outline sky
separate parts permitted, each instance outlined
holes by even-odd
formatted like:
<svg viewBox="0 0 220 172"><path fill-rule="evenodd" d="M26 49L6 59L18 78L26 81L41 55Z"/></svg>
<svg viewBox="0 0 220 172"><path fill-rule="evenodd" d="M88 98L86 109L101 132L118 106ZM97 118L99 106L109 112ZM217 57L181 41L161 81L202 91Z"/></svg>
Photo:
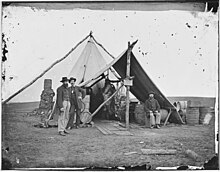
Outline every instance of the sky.
<svg viewBox="0 0 220 172"><path fill-rule="evenodd" d="M128 41L132 42L138 39L138 42L133 49L133 52L145 71L165 96L184 96L215 97L217 93L218 61L218 15L210 12L170 11L118 11L78 9L68 10L48 10L25 7L8 7L3 8L2 23L2 30L5 36L8 51L7 55L7 59L2 65L2 70L5 69L6 73L6 79L2 83L2 98L4 100L25 85L31 81L54 62L62 57L91 31L98 42L102 44L113 56L118 57L127 47ZM20 95L11 100L17 102L39 100L43 85L42 79L53 77L55 75L61 79L61 76L67 76L86 44L85 40L73 53L73 54L50 71L40 80ZM105 54L104 51L98 48L108 64L112 59ZM60 82L57 80L52 82L54 91L59 86Z"/></svg>

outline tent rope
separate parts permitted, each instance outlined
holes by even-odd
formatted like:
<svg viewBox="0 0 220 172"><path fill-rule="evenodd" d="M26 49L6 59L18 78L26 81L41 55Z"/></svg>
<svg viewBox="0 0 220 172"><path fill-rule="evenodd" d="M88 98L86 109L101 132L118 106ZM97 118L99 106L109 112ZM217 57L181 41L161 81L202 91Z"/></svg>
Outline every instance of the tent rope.
<svg viewBox="0 0 220 172"><path fill-rule="evenodd" d="M109 55L114 59L116 58L106 50L103 45L98 42L97 41L92 34L91 36L97 45L98 45Z"/></svg>
<svg viewBox="0 0 220 172"><path fill-rule="evenodd" d="M95 36L91 35L89 36L92 37L96 44L100 46L106 53L114 59L115 59L115 57L105 49L103 45L98 42L94 37ZM117 74L116 71L111 68L110 69L113 74L114 74L117 79L121 79L120 78Z"/></svg>
<svg viewBox="0 0 220 172"><path fill-rule="evenodd" d="M90 37L91 34L88 35L77 44L63 57L60 59L56 61L44 71L42 73L29 83L16 92L8 98L1 103L4 104L6 103L14 97L30 86L40 78L47 72L57 64L59 63L69 56L70 52L71 53L82 43L89 37Z"/></svg>

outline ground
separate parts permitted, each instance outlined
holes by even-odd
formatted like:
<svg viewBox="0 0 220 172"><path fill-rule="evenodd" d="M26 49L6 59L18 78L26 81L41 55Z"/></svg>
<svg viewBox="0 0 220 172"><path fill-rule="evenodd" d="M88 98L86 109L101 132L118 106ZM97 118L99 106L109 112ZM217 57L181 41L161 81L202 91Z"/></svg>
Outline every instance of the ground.
<svg viewBox="0 0 220 172"><path fill-rule="evenodd" d="M118 135L114 134L110 135L103 135L96 127L75 129L70 130L70 134L64 137L58 135L57 128L37 128L32 126L40 119L35 116L28 116L27 113L17 113L12 111L8 113L3 113L2 120L3 124L2 137L4 148L9 147L9 152L5 156L11 161L13 168L20 168L67 167L87 167L91 166L108 167L117 166L140 165L146 164L151 165L152 169L163 166L194 165L202 166L205 161L213 157L215 152L214 141L214 126L210 125L198 125L194 126L182 125L170 125L163 127L160 129L138 128L129 129L133 136ZM177 155L144 155L140 150L145 148L158 149L177 149ZM190 149L199 155L199 160L197 161L184 153L185 149ZM110 125L111 121L95 121L95 125ZM129 155L125 155L125 153L136 151L137 153Z"/></svg>

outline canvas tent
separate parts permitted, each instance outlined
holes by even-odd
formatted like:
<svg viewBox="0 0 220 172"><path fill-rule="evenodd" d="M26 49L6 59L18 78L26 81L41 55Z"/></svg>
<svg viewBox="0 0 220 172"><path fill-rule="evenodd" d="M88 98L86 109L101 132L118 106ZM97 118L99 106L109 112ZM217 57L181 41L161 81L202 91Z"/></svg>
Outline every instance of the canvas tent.
<svg viewBox="0 0 220 172"><path fill-rule="evenodd" d="M170 117L166 119L170 118L172 122L183 124L183 122L180 116L176 110L176 109L157 87L154 83L146 73L132 52L131 51L131 55L130 70L131 71L130 75L135 78L133 80L133 85L130 89L130 92L138 99L142 102L144 102L148 97L148 93L151 91L155 92L155 97L158 101L161 107L161 108L169 110L172 112ZM102 74L108 70L113 67L121 77L121 78L125 79L126 77L127 57L127 51L123 52L120 56L116 58L110 63L105 67L104 67L89 80L86 81L80 84L80 86L88 87L93 84L99 79Z"/></svg>
<svg viewBox="0 0 220 172"><path fill-rule="evenodd" d="M113 60L107 65L106 62L96 47L95 42L100 46L91 34L91 33L87 36L72 49L62 58L54 63L52 65L36 78L24 87L4 101L2 102L5 103L31 85L43 76L47 72L52 69L55 65L59 63L69 56L71 56L71 54L78 46L80 44L90 37L90 38L81 54L69 74L69 76L77 77L76 78L79 86L89 87L93 86L93 90L97 90L97 87L102 88L104 83L103 76L108 70L115 71L120 75L121 79L125 79L126 75L126 68L127 50L125 51L118 57ZM159 102L162 108L174 111L176 111L176 109L161 92L145 72L134 55L135 54L131 53L131 67L130 65L131 74L130 75L134 77L133 83L134 83L130 90L131 93L138 99L143 102L148 98L149 91L154 91L156 94L156 98ZM171 114L170 118L176 123L183 123L178 113L177 114L173 113L174 115ZM109 54L102 46L101 47Z"/></svg>
<svg viewBox="0 0 220 172"><path fill-rule="evenodd" d="M74 77L78 80L76 80L76 86L84 81L89 79L100 70L100 68L107 65L107 63L103 57L102 56L95 44L93 37L92 38L91 36L86 45L78 59L74 65L68 76L69 77ZM101 80L93 86L93 92L95 92L95 94L98 90L98 88L102 88L104 86L104 82L105 81Z"/></svg>

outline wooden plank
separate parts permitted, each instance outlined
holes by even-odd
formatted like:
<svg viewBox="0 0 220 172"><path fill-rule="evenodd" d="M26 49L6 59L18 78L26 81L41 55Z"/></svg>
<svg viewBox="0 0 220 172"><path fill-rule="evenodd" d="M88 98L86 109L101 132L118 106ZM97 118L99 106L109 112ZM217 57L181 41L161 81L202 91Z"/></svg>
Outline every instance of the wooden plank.
<svg viewBox="0 0 220 172"><path fill-rule="evenodd" d="M174 155L178 152L177 151L176 149L141 149L142 153L148 155L155 155L153 154L162 155Z"/></svg>
<svg viewBox="0 0 220 172"><path fill-rule="evenodd" d="M99 130L100 128L101 132L105 133L106 135L109 134L113 134L111 131L106 128L102 126L97 126Z"/></svg>
<svg viewBox="0 0 220 172"><path fill-rule="evenodd" d="M128 131L114 131L113 133L117 135L129 136L133 136L133 134Z"/></svg>
<svg viewBox="0 0 220 172"><path fill-rule="evenodd" d="M119 130L119 129L111 125L107 125L103 128L105 128L110 131L114 131Z"/></svg>
<svg viewBox="0 0 220 172"><path fill-rule="evenodd" d="M123 131L127 131L127 129L122 127L118 125L119 126L115 126L118 130Z"/></svg>
<svg viewBox="0 0 220 172"><path fill-rule="evenodd" d="M135 152L128 152L124 153L124 155L128 155L137 154L137 152L133 151Z"/></svg>
<svg viewBox="0 0 220 172"><path fill-rule="evenodd" d="M102 126L103 131L104 130L109 134L114 134L112 132L105 127Z"/></svg>
<svg viewBox="0 0 220 172"><path fill-rule="evenodd" d="M110 134L107 132L102 128L98 126L96 126L97 129L105 135L106 135Z"/></svg>
<svg viewBox="0 0 220 172"><path fill-rule="evenodd" d="M164 123L164 127L168 121L169 118L171 114L172 110L170 108L170 110Z"/></svg>

